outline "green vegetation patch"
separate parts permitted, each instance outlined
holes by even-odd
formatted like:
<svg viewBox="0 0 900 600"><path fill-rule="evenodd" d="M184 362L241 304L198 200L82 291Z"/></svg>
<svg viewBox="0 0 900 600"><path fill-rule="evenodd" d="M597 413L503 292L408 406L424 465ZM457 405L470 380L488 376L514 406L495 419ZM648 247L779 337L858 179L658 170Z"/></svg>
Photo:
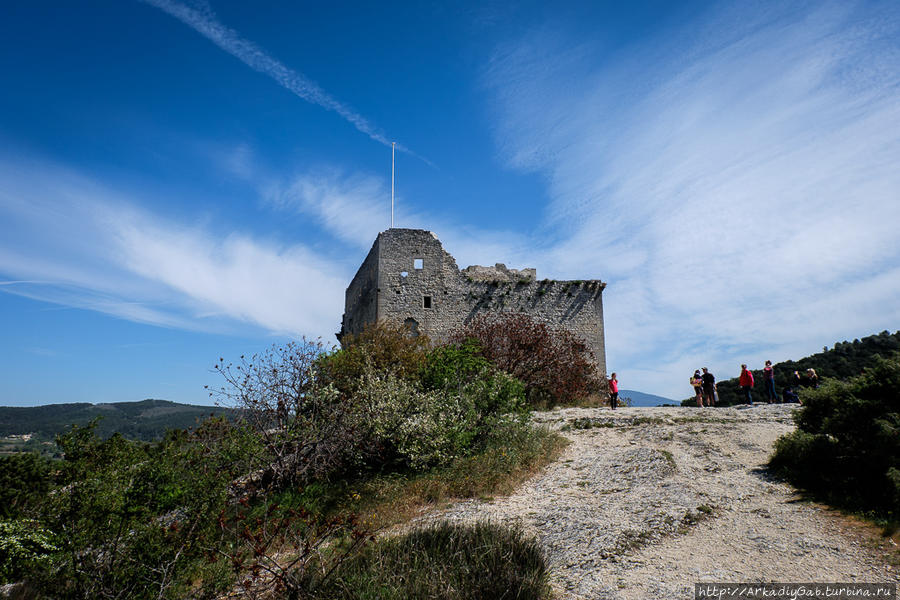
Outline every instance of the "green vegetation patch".
<svg viewBox="0 0 900 600"><path fill-rule="evenodd" d="M546 599L550 597L546 565L537 543L524 535L520 529L485 523L471 525L443 523L431 527L417 530L400 537L382 540L368 547L358 556L341 564L327 584L316 593L312 598L402 600L413 598L435 598L454 600Z"/></svg>
<svg viewBox="0 0 900 600"><path fill-rule="evenodd" d="M795 414L797 430L778 439L770 465L775 471L814 496L836 506L854 511L871 512L880 518L896 522L900 516L900 357L896 356L890 359L876 358L873 365L862 374L847 381L830 380L818 389L808 390L804 396L804 407Z"/></svg>
<svg viewBox="0 0 900 600"><path fill-rule="evenodd" d="M172 430L160 441L144 442L100 434L97 418L57 437L57 461L24 454L3 458L0 545L0 583L20 578L39 598L216 598L235 591L257 598L344 597L543 598L545 570L532 543L513 532L490 526L445 529L388 542L374 542L374 532L407 519L426 505L469 497L487 499L505 493L556 457L566 442L561 436L531 426L524 384L489 361L474 341L432 348L399 329L373 328L336 353L309 342L287 344L232 363L217 363L223 384L212 396L239 409L236 423L219 416L189 430ZM174 411L171 405L149 403L138 407L147 418L169 417Z"/></svg>
<svg viewBox="0 0 900 600"><path fill-rule="evenodd" d="M606 419L594 417L582 417L578 418L572 419L560 429L563 431L576 430L583 430L595 428L612 428L616 427L616 423L611 419Z"/></svg>

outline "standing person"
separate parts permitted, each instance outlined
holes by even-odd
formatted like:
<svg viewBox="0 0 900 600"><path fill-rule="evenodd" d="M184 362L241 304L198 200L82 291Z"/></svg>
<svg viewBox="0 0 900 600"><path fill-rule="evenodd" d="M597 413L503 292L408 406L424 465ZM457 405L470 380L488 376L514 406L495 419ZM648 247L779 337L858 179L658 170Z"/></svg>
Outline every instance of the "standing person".
<svg viewBox="0 0 900 600"><path fill-rule="evenodd" d="M747 364L741 364L741 371L739 379L739 384L745 400L746 404L752 406L751 390L754 385L753 375L747 368Z"/></svg>
<svg viewBox="0 0 900 600"><path fill-rule="evenodd" d="M694 389L698 407L703 407L702 398L702 382L700 370L696 370L690 380L690 383L693 388Z"/></svg>
<svg viewBox="0 0 900 600"><path fill-rule="evenodd" d="M812 388L818 388L819 379L814 369L810 368L807 371L807 378L808 386Z"/></svg>
<svg viewBox="0 0 900 600"><path fill-rule="evenodd" d="M792 377L792 388L794 392L798 392L802 386L803 382L801 377L798 371L794 371Z"/></svg>
<svg viewBox="0 0 900 600"><path fill-rule="evenodd" d="M618 384L617 377L615 372L613 372L608 382L610 394L610 399L611 409L615 410L617 406L618 392Z"/></svg>
<svg viewBox="0 0 900 600"><path fill-rule="evenodd" d="M708 371L708 368L704 367L702 369L703 373L701 377L702 396L705 406L715 406L716 390L716 384L714 375Z"/></svg>
<svg viewBox="0 0 900 600"><path fill-rule="evenodd" d="M774 376L774 372L771 361L767 359L763 370L765 390L767 399L767 403L775 403L779 401L775 388Z"/></svg>

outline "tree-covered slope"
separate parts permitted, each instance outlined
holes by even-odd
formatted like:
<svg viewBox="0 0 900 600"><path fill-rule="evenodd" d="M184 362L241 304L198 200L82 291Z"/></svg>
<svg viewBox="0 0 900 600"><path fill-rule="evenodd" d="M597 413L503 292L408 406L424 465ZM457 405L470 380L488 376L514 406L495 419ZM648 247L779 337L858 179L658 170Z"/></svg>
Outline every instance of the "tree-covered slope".
<svg viewBox="0 0 900 600"><path fill-rule="evenodd" d="M52 440L56 435L69 429L72 424L83 425L100 416L96 431L102 437L108 437L114 433L120 433L127 438L147 441L161 439L167 429L186 429L212 415L228 414L231 410L218 407L189 405L163 400L148 399L143 401L100 404L78 403L59 404L31 407L0 407L0 437L18 436L31 434L34 440Z"/></svg>

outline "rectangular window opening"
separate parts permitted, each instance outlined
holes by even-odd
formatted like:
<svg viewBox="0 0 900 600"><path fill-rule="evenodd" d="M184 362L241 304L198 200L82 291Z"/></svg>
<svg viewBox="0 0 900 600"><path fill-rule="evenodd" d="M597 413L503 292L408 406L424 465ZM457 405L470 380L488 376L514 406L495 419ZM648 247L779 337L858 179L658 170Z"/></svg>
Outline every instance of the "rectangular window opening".
<svg viewBox="0 0 900 600"><path fill-rule="evenodd" d="M423 307L426 309L430 309L432 306L432 297L430 296L424 296L423 299Z"/></svg>
<svg viewBox="0 0 900 600"><path fill-rule="evenodd" d="M415 258L414 261L414 268L415 270L419 270L423 269L423 259L421 258Z"/></svg>

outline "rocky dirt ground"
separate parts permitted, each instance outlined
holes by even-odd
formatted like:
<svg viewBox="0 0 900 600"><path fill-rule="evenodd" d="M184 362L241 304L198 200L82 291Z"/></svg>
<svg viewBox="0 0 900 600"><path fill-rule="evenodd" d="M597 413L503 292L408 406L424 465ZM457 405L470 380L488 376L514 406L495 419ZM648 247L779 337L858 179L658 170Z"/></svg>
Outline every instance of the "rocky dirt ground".
<svg viewBox="0 0 900 600"><path fill-rule="evenodd" d="M871 527L804 500L789 485L771 478L764 467L777 437L793 429L792 405L758 405L749 407L715 409L675 408L566 409L536 414L536 421L559 431L572 441L560 459L508 497L467 501L425 515L418 519L481 520L521 524L544 548L551 570L551 581L558 599L611 599L692 598L695 582L899 582L900 574L889 558L896 555Z"/></svg>

